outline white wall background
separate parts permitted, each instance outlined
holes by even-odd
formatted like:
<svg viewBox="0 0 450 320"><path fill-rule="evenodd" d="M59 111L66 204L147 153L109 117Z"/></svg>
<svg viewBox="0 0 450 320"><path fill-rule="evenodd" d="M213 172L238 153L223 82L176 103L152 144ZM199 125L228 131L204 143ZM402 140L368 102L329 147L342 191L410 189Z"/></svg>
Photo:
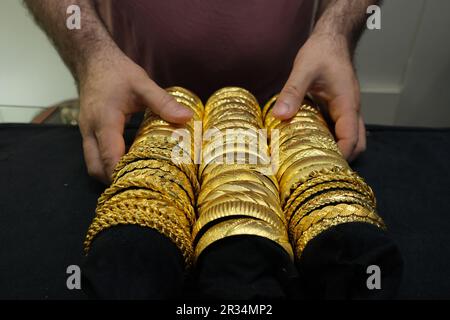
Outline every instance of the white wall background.
<svg viewBox="0 0 450 320"><path fill-rule="evenodd" d="M36 109L37 106L49 106L60 101L77 96L76 88L72 77L66 68L46 37L35 24L22 4L22 0L0 0L0 106L24 106L28 108L8 107L0 107L0 122L28 122L41 109Z"/></svg>
<svg viewBox="0 0 450 320"><path fill-rule="evenodd" d="M366 31L357 51L356 64L361 83L362 97L362 105L367 123L375 124L429 126L450 126L450 20L448 16L450 9L450 0L385 0L382 9L382 30ZM38 111L37 106L48 106L66 99L76 97L75 85L69 73L43 33L37 28L22 5L22 0L0 0L0 122L28 122ZM28 108L19 108L13 106L25 106Z"/></svg>

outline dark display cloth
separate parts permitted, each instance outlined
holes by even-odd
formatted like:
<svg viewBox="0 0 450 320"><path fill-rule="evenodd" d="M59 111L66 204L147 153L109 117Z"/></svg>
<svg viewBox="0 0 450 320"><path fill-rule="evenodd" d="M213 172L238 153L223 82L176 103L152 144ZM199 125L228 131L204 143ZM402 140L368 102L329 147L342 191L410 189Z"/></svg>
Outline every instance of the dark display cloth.
<svg viewBox="0 0 450 320"><path fill-rule="evenodd" d="M0 298L72 299L86 297L81 290L68 290L66 286L66 268L71 265L83 265L82 244L84 236L94 214L96 199L105 187L87 176L82 154L81 138L77 128L57 126L16 125L2 124L0 131ZM367 152L352 165L373 188L377 197L379 213L388 225L390 235L398 245L404 260L403 278L399 291L398 298L450 298L450 278L447 274L450 266L450 206L448 199L450 192L450 130L428 130L381 127L369 127ZM325 238L335 239L343 231L336 227L335 234L326 234L316 239L317 246L323 247L320 242L332 243ZM172 288L179 291L176 263L172 263ZM127 140L131 141L136 128L126 129ZM202 270L211 270L207 263L215 259L206 259ZM332 297L339 293L325 290L325 297ZM291 275L288 269L286 275L282 275L277 279L288 279ZM329 282L324 277L321 291ZM177 258L175 252L173 257L166 257L174 262ZM304 252L315 250L312 244ZM248 242L248 247L256 246L255 242ZM207 277L202 287L207 290ZM306 264L299 271L309 270ZM223 245L221 250L232 250ZM125 247L130 243L126 241L121 244ZM311 266L318 262L311 259ZM345 242L347 238L343 237L339 240ZM214 292L208 291L209 295L214 296ZM169 250L175 250L169 243ZM337 288L333 282L330 288ZM284 291L292 289L287 286Z"/></svg>

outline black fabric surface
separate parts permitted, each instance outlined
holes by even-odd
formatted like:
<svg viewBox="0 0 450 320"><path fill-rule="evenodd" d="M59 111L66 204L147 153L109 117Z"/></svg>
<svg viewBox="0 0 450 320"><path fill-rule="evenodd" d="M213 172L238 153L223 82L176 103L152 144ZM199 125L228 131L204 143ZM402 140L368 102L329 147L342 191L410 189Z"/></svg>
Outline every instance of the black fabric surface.
<svg viewBox="0 0 450 320"><path fill-rule="evenodd" d="M81 290L68 290L66 286L66 270L69 265L82 265L85 261L82 254L82 244L85 233L94 213L96 200L104 187L87 176L82 154L80 135L77 128L54 126L16 125L2 124L0 131L0 298L15 299L65 299L86 298ZM388 226L390 235L398 246L404 261L403 279L399 291L398 298L450 298L450 278L447 274L450 267L450 203L450 130L425 130L382 127L369 127L368 151L352 165L372 187L377 197L379 212ZM315 241L327 241L326 237L332 239L347 232L337 229L336 233L320 236ZM274 273L281 284L293 274ZM313 260L299 268L300 274L318 262ZM132 139L135 128L125 130L128 142ZM394 246L380 247L396 257ZM179 289L177 278L178 271L174 272L173 287ZM206 295L215 295L208 289L207 280L203 286ZM205 259L204 272L211 269L206 263L212 259ZM291 288L282 286L278 292L288 292ZM165 244L155 245L154 250L160 250ZM327 290L329 298L338 294ZM84 275L89 277L89 269L83 269ZM251 247L259 244L250 241L247 245ZM121 241L122 249L130 245ZM391 277L395 286L395 269ZM326 288L327 279L323 277L322 282ZM177 261L175 253L172 258L172 262ZM314 250L312 244L306 250ZM269 249L269 255L277 255ZM280 270L278 265L273 270Z"/></svg>

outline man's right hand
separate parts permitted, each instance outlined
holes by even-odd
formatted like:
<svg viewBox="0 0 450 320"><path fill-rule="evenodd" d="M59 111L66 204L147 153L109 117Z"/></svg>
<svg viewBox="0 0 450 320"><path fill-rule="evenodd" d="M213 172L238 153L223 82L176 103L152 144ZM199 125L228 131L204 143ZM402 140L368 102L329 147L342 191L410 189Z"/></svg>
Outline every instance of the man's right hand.
<svg viewBox="0 0 450 320"><path fill-rule="evenodd" d="M147 107L167 121L175 123L185 123L193 116L192 111L180 105L164 90L156 85L148 76L144 70L128 58L114 42L102 21L98 17L93 0L23 0L37 22L52 40L56 48L74 76L79 85L80 95L80 115L79 122L83 140L84 155L89 174L106 183L110 182L112 172L116 164L125 151L123 132L126 118L133 113L142 110ZM69 30L64 22L67 18L67 8L72 5L78 5L82 14L82 27L78 30Z"/></svg>
<svg viewBox="0 0 450 320"><path fill-rule="evenodd" d="M164 90L151 80L145 71L119 51L114 57L106 56L98 57L79 78L80 100L80 112L79 123L83 141L83 147L85 160L89 174L107 184L110 183L111 176L115 166L125 151L125 145L123 135L126 117L134 113L143 110L147 107L167 121L175 123L185 123L193 116L192 111L181 105Z"/></svg>

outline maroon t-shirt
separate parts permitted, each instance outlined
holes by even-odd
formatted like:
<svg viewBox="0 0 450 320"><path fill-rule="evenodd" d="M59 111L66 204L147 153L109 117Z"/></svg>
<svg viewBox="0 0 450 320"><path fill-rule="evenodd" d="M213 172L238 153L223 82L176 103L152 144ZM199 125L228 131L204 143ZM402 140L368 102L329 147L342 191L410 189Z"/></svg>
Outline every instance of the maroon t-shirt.
<svg viewBox="0 0 450 320"><path fill-rule="evenodd" d="M185 87L196 93L204 100L216 90L225 86L240 86L252 91L262 104L273 94L281 89L288 77L296 54L308 36L311 28L314 6L314 0L169 0L161 1L137 0L97 0L98 11L114 39L122 50L149 73L150 77L163 87L177 85Z"/></svg>

